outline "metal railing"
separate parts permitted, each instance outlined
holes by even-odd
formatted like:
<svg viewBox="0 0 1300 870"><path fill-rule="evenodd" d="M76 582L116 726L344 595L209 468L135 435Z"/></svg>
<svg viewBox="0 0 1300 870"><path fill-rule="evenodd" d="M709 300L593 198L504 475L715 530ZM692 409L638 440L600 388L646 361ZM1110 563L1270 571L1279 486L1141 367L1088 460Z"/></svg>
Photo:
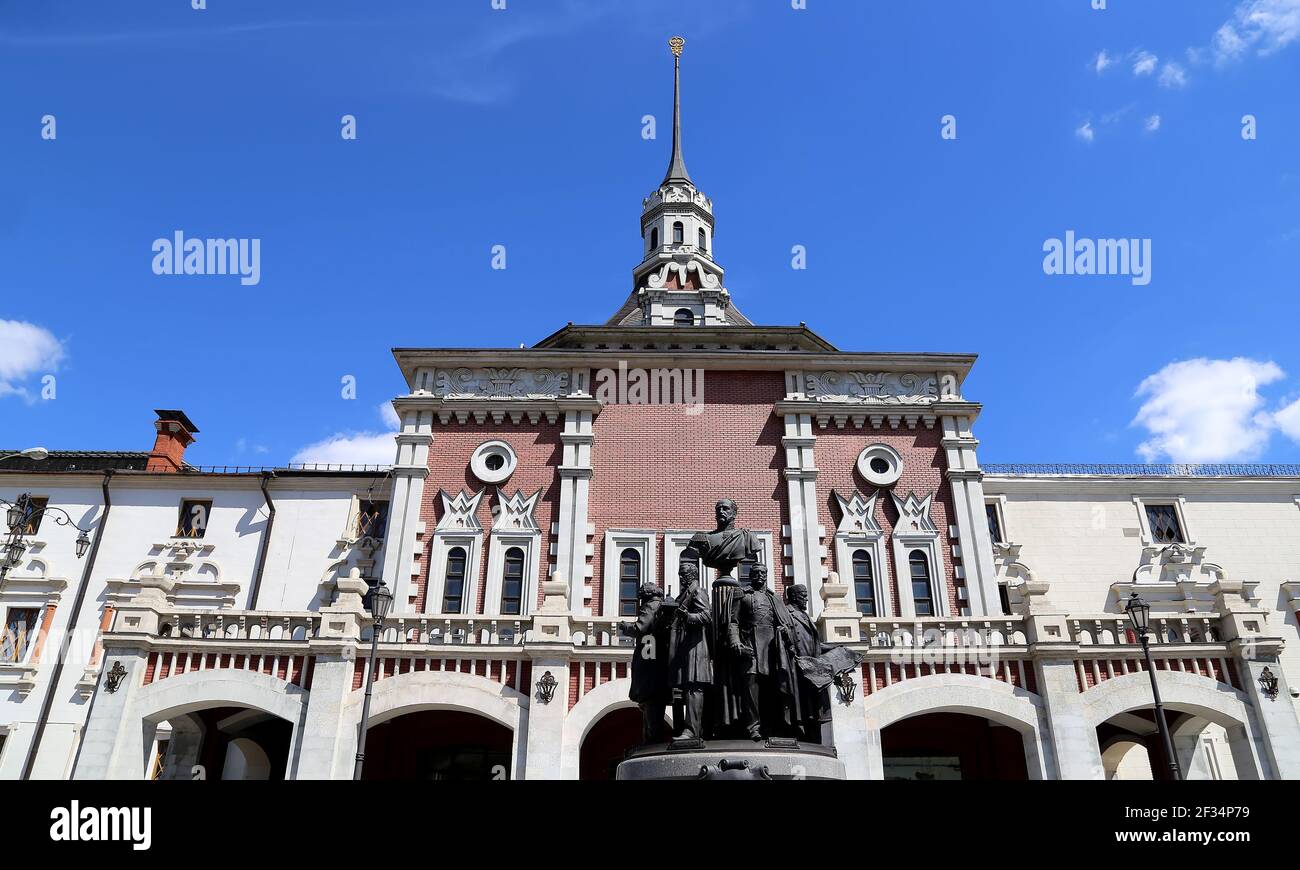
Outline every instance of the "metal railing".
<svg viewBox="0 0 1300 870"><path fill-rule="evenodd" d="M1300 464L1228 464L1222 463L1124 464L1050 463L987 463L982 465L982 470L989 475L1042 476L1065 476L1184 477L1208 478L1219 477L1300 477Z"/></svg>

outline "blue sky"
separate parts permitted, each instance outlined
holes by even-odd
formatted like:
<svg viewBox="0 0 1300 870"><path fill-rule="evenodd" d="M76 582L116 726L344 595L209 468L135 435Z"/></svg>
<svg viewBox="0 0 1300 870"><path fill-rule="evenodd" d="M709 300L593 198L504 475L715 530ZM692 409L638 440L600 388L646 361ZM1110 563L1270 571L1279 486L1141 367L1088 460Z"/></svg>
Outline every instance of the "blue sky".
<svg viewBox="0 0 1300 870"><path fill-rule="evenodd" d="M756 323L806 323L845 350L978 352L966 395L986 405L977 429L984 461L1300 461L1300 86L1300 0L1106 0L1024 0L885 3L769 0L674 2L511 0L499 11L487 0L355 2L226 0L111 3L0 0L0 445L60 449L148 449L153 407L183 407L203 431L187 458L199 464L276 464L304 454L378 462L392 454L380 405L404 389L390 347L530 345L567 322L603 322L625 298L639 253L638 209L667 164L672 69L665 39L684 34L684 139L691 175L716 204L716 254L736 303ZM244 287L236 276L155 276L151 244L179 229L188 236L261 239L261 283ZM1078 237L1150 239L1150 278L1045 274L1043 244L1072 230ZM641 138L643 115L660 118L658 141ZM808 269L791 269L791 246L807 246ZM343 114L357 117L356 141L339 136ZM508 269L490 269L495 244L507 246ZM956 139L941 137L942 116L956 117ZM356 400L341 398L345 375L356 377ZM56 139L42 138L43 116L55 116ZM1242 138L1245 114L1254 115L1257 138ZM54 374L55 398L42 398L42 377Z"/></svg>

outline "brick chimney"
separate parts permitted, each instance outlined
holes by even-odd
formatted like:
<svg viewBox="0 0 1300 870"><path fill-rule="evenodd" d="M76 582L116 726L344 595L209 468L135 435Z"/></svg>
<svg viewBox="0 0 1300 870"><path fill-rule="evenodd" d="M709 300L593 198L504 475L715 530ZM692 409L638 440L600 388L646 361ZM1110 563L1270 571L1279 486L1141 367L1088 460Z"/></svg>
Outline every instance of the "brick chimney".
<svg viewBox="0 0 1300 870"><path fill-rule="evenodd" d="M145 471L158 472L178 472L184 465L183 459L186 447L194 441L194 434L199 431L182 410L155 409L158 418L155 422L157 433L155 444L149 455Z"/></svg>

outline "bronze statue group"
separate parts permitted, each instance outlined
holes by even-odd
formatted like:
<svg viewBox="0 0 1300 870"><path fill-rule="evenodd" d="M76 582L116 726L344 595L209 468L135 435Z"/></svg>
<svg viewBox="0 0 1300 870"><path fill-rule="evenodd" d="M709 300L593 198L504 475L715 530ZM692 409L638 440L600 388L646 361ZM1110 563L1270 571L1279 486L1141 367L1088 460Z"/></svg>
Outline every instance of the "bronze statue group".
<svg viewBox="0 0 1300 870"><path fill-rule="evenodd" d="M728 498L716 505L717 528L711 533L697 533L681 555L678 596L670 599L652 582L640 587L637 620L619 623L619 631L635 641L629 697L639 705L643 718L643 744L662 743L666 712L671 704L673 724L670 748L699 746L705 739L791 740L822 744L831 716L828 684L833 673L857 666L858 654L822 642L807 611L808 589L800 584L787 587L784 600L767 587L767 566L754 560L761 546L751 531L734 527L738 506ZM700 585L699 562L720 572L709 598ZM748 586L742 587L730 574L742 562L750 562Z"/></svg>

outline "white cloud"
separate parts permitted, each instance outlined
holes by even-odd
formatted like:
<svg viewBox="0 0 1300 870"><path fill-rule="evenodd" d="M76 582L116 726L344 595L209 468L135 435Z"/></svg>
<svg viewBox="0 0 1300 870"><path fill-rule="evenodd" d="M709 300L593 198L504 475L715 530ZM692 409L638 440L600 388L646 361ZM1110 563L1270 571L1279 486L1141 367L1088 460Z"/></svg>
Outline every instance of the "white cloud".
<svg viewBox="0 0 1300 870"><path fill-rule="evenodd" d="M1113 64L1114 60L1103 48L1097 55L1093 62L1094 71L1099 75L1108 67Z"/></svg>
<svg viewBox="0 0 1300 870"><path fill-rule="evenodd" d="M1133 55L1134 59L1133 74L1136 76L1143 76L1152 74L1156 69L1158 62L1157 56L1147 51L1138 51Z"/></svg>
<svg viewBox="0 0 1300 870"><path fill-rule="evenodd" d="M1095 134L1090 121L1085 121L1084 124L1075 130L1075 135L1083 141L1091 143L1095 139Z"/></svg>
<svg viewBox="0 0 1300 870"><path fill-rule="evenodd" d="M1235 7L1232 18L1218 29L1213 38L1213 46L1216 62L1222 64L1238 60L1252 48L1260 55L1271 54L1300 39L1300 0L1244 0Z"/></svg>
<svg viewBox="0 0 1300 870"><path fill-rule="evenodd" d="M44 328L25 321L13 321L0 319L0 397L16 395L30 400L30 394L22 382L38 374L52 373L66 356L64 346L54 335Z"/></svg>
<svg viewBox="0 0 1300 870"><path fill-rule="evenodd" d="M1158 114L1154 114L1145 119L1144 128L1147 132L1154 132L1160 129L1161 123L1161 116Z"/></svg>
<svg viewBox="0 0 1300 870"><path fill-rule="evenodd" d="M1166 457L1175 462L1208 462L1255 459L1267 444L1274 423L1272 415L1262 409L1264 399L1258 393L1260 387L1281 379L1285 374L1275 363L1239 358L1228 360L1195 359L1171 363L1142 381L1134 395L1145 399L1132 423L1146 429L1152 436L1140 444L1136 451L1149 462Z"/></svg>
<svg viewBox="0 0 1300 870"><path fill-rule="evenodd" d="M1179 64L1174 62L1166 62L1162 68L1158 80L1160 85L1167 88L1181 88L1185 86L1187 82L1185 69Z"/></svg>
<svg viewBox="0 0 1300 870"><path fill-rule="evenodd" d="M1300 399L1296 399L1274 414L1274 421L1278 428L1288 437L1295 441L1300 442Z"/></svg>
<svg viewBox="0 0 1300 870"><path fill-rule="evenodd" d="M337 433L323 440L303 447L291 459L292 463L351 465L373 465L390 466L394 461L396 450L394 436L401 422L389 402L378 405L378 412L390 430L385 432L355 432Z"/></svg>

